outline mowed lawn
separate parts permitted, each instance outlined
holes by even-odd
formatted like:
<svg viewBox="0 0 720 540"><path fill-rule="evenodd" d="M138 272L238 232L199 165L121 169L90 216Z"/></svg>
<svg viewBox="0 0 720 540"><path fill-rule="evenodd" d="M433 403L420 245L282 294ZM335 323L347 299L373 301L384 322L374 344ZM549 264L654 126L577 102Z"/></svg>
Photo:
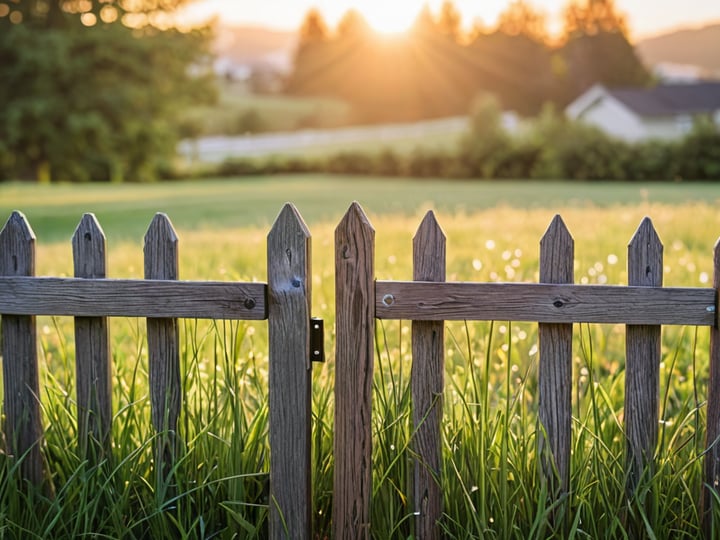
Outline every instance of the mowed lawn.
<svg viewBox="0 0 720 540"><path fill-rule="evenodd" d="M27 216L41 243L67 240L84 212L93 212L98 217L108 237L117 240L141 239L155 212L166 212L178 230L218 229L242 227L269 227L284 202L294 202L308 224L338 221L352 201L358 201L370 216L389 215L412 215L429 208L449 215L468 214L499 207L558 212L567 208L607 208L615 206L649 208L654 204L702 203L714 206L720 202L720 183L659 183L487 181L419 180L322 175L284 175L276 176L143 184L67 184L42 186L22 183L0 183L0 219L6 220L12 210L20 210Z"/></svg>

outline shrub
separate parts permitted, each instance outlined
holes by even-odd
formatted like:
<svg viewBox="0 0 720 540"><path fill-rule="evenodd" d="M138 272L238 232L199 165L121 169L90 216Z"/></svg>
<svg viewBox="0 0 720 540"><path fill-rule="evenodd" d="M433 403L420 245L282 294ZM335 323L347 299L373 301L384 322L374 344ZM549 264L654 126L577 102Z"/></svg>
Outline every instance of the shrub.
<svg viewBox="0 0 720 540"><path fill-rule="evenodd" d="M697 122L690 134L683 139L678 146L676 160L677 174L681 179L700 180L720 180L720 128L709 119L704 119Z"/></svg>

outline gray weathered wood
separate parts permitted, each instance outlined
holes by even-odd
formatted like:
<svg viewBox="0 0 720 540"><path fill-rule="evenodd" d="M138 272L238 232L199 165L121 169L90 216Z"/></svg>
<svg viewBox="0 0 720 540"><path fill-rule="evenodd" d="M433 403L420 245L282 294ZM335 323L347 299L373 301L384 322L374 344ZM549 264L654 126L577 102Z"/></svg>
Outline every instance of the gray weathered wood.
<svg viewBox="0 0 720 540"><path fill-rule="evenodd" d="M554 497L569 490L571 434L572 343L572 324L558 324L540 323L538 330L539 368L538 376L539 408L539 418L542 428L538 436L540 462L545 476L549 483L549 491ZM574 279L573 265L574 261L574 242L560 216L555 216L540 243L539 278L542 283L572 283Z"/></svg>
<svg viewBox="0 0 720 540"><path fill-rule="evenodd" d="M444 321L412 321L412 367L411 380L413 424L414 428L413 445L416 456L414 463L414 501L416 517L415 537L419 539L440 539L439 519L442 513L442 494L440 486L441 462L441 430L444 382ZM425 281L445 281L446 238L432 212L428 212L421 224L413 240L413 279Z"/></svg>
<svg viewBox="0 0 720 540"><path fill-rule="evenodd" d="M706 453L704 459L704 485L701 498L701 509L703 513L703 528L705 536L708 540L712 538L712 515L713 499L720 491L720 326L718 322L718 315L716 311L716 323L711 327L710 340L709 377L707 402L706 439L705 443ZM720 238L716 243L714 249L714 269L713 286L720 296Z"/></svg>
<svg viewBox="0 0 720 540"><path fill-rule="evenodd" d="M371 463L371 408L374 353L374 230L358 203L353 203L335 231L336 301L335 415L334 444L333 538L337 540L370 538Z"/></svg>
<svg viewBox="0 0 720 540"><path fill-rule="evenodd" d="M0 305L3 312L10 314L59 315L89 317L113 316L144 317L262 320L267 317L266 302L266 285L262 283L251 283L195 281L57 278L50 277L0 277Z"/></svg>
<svg viewBox="0 0 720 540"><path fill-rule="evenodd" d="M151 418L153 425L157 431L155 464L158 487L171 481L170 473L177 454L177 425L181 404L181 385L179 363L179 334L177 318L147 318L147 330L151 408ZM178 280L178 239L168 217L164 214L158 212L151 223L145 237L144 255L145 259L145 279L151 279Z"/></svg>
<svg viewBox="0 0 720 540"><path fill-rule="evenodd" d="M714 322L715 289L709 288L662 288L592 285L560 285L529 283L482 283L460 282L430 283L391 281L376 281L376 317L382 319L434 320L504 320L555 323L582 323L666 324L712 326Z"/></svg>
<svg viewBox="0 0 720 540"><path fill-rule="evenodd" d="M45 476L41 453L42 425L40 412L36 332L35 316L3 315L1 323L4 391L5 438L8 454L22 460L21 467L22 476L37 486L42 484ZM13 212L0 233L0 276L32 276L35 271L35 236L24 215L19 212ZM0 303L0 313L4 309Z"/></svg>
<svg viewBox="0 0 720 540"><path fill-rule="evenodd" d="M111 456L110 434L112 415L112 405L110 359L107 318L103 317L76 317L74 322L75 332L78 422L78 440L82 455L94 461L98 462ZM75 276L79 278L106 278L106 242L104 233L94 215L85 213L72 238L74 269Z"/></svg>
<svg viewBox="0 0 720 540"><path fill-rule="evenodd" d="M285 204L268 235L268 320L269 342L269 425L270 449L270 539L309 539L311 535L312 500L311 493L311 368L310 355L311 279L311 234L293 204Z"/></svg>
<svg viewBox="0 0 720 540"><path fill-rule="evenodd" d="M652 467L654 452L657 441L658 423L659 366L661 357L661 327L657 325L627 325L626 333L625 413L624 418L628 448L627 464L628 470L628 490L633 490L646 467ZM663 247L650 219L645 217L628 245L628 285L650 287L662 287L663 259Z"/></svg>

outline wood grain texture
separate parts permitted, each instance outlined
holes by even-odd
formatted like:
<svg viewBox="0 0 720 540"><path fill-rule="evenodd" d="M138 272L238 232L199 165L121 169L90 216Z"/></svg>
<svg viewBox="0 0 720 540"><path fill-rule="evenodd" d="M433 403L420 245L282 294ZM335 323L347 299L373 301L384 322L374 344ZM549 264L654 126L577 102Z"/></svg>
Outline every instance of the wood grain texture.
<svg viewBox="0 0 720 540"><path fill-rule="evenodd" d="M715 290L711 288L634 287L620 286L522 283L422 282L376 281L376 317L382 319L430 320L504 320L555 323L578 323L670 324L710 326L714 324Z"/></svg>
<svg viewBox="0 0 720 540"><path fill-rule="evenodd" d="M711 329L710 339L709 377L707 403L706 438L705 444L706 452L704 459L704 486L702 491L700 508L703 513L703 531L707 539L712 538L712 514L713 500L720 490L720 327L716 318L716 322ZM713 286L720 296L720 239L714 245L714 263Z"/></svg>
<svg viewBox="0 0 720 540"><path fill-rule="evenodd" d="M652 467L654 453L658 435L659 366L661 358L661 327L657 325L627 325L626 332L625 413L624 418L628 450L627 463L628 471L628 490L633 490L646 467ZM662 287L663 269L663 247L650 219L645 217L628 245L628 285L648 287Z"/></svg>
<svg viewBox="0 0 720 540"><path fill-rule="evenodd" d="M335 396L333 524L333 539L368 539L370 534L371 468L371 408L374 353L374 240L375 232L359 204L353 203L335 231L336 311Z"/></svg>
<svg viewBox="0 0 720 540"><path fill-rule="evenodd" d="M96 464L112 456L111 439L112 403L110 357L107 317L76 317L74 323L75 336L78 421L78 441L81 454ZM74 275L79 278L106 278L106 241L104 233L93 214L84 214L72 238L74 269Z"/></svg>
<svg viewBox="0 0 720 540"><path fill-rule="evenodd" d="M201 281L57 278L52 277L0 277L0 312L7 314L60 315L83 317L121 316L137 317L187 318L263 320L267 317L266 301L267 287L264 283L248 283Z"/></svg>
<svg viewBox="0 0 720 540"><path fill-rule="evenodd" d="M22 458L21 469L23 477L38 486L42 485L45 478L41 453L42 425L40 410L35 316L3 315L1 323L4 392L5 438L8 454L16 458ZM35 236L24 215L19 212L13 212L0 233L0 276L32 276L35 271Z"/></svg>
<svg viewBox="0 0 720 540"><path fill-rule="evenodd" d="M441 428L443 405L444 377L444 321L412 321L412 364L411 381L413 428L413 448L416 455L414 462L414 502L416 518L415 535L419 540L440 538L439 520L442 514L441 469ZM413 279L425 281L444 281L446 276L446 238L432 212L428 211L413 240Z"/></svg>
<svg viewBox="0 0 720 540"><path fill-rule="evenodd" d="M310 340L311 296L311 235L301 217L293 205L287 203L281 211L268 236L268 260L269 396L270 475L270 539L309 539L311 535L312 500L311 491L311 383Z"/></svg>
<svg viewBox="0 0 720 540"><path fill-rule="evenodd" d="M573 328L571 324L558 324L540 323L538 329L539 369L538 373L539 411L539 420L542 426L538 439L538 453L545 478L548 480L550 495L557 497L569 490L571 438L572 341ZM572 283L574 279L573 267L574 261L574 241L560 216L555 216L540 243L539 278L542 283Z"/></svg>
<svg viewBox="0 0 720 540"><path fill-rule="evenodd" d="M157 489L167 489L166 494L172 496L173 490L170 483L173 464L177 455L178 442L177 435L177 425L181 404L181 386L179 362L179 332L177 318L147 318L147 331L151 409L151 419L158 436L155 441L155 461ZM144 253L145 259L145 279L178 280L178 239L170 221L165 214L157 213L151 223L145 237Z"/></svg>

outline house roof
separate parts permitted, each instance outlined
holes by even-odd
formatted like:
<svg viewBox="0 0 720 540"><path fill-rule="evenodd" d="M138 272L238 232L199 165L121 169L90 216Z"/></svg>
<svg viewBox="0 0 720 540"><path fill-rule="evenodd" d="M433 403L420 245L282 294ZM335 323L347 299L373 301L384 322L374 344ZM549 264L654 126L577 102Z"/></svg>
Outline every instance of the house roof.
<svg viewBox="0 0 720 540"><path fill-rule="evenodd" d="M670 116L678 114L695 114L720 110L720 82L701 82L690 84L676 84L660 85L653 88L627 88L605 89L609 94L640 116Z"/></svg>

